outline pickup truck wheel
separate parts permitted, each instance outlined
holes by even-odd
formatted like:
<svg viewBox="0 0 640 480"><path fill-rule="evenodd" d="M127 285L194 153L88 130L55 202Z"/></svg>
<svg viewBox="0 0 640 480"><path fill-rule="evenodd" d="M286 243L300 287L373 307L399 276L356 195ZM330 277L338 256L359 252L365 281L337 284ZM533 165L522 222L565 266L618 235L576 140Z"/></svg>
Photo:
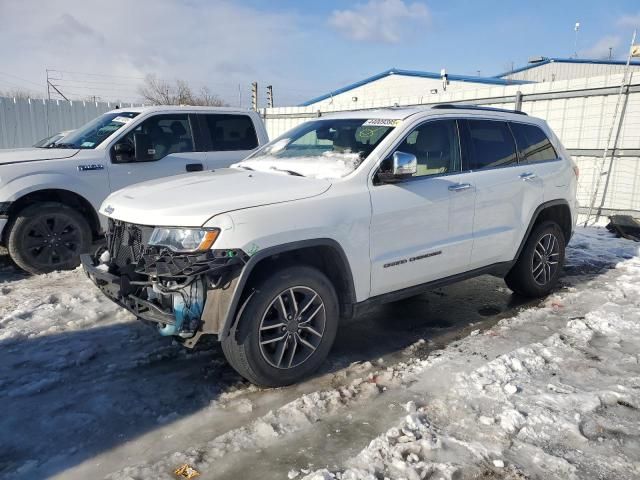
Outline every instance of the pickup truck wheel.
<svg viewBox="0 0 640 480"><path fill-rule="evenodd" d="M540 297L546 295L555 287L564 263L565 253L565 238L558 224L552 221L547 221L536 227L530 235L516 263L505 278L508 287L517 294L529 297Z"/></svg>
<svg viewBox="0 0 640 480"><path fill-rule="evenodd" d="M66 270L76 268L79 264L79 255L89 250L91 243L91 231L87 221L79 212L63 204L51 202L32 205L19 212L10 225L7 246L10 255L14 262L21 268L32 274L42 274L57 270Z"/></svg>
<svg viewBox="0 0 640 480"><path fill-rule="evenodd" d="M300 266L280 270L256 285L253 294L247 301L235 327L222 342L223 350L228 361L241 375L253 383L264 387L275 387L289 385L299 381L317 370L326 357L333 343L336 334L339 316L337 295L332 284L324 274L312 267Z"/></svg>

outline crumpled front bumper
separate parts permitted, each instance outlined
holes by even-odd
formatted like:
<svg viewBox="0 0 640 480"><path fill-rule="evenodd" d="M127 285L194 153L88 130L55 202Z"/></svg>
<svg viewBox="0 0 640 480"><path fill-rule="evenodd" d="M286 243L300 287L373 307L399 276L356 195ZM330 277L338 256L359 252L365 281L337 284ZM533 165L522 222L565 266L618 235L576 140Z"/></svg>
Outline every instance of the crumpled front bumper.
<svg viewBox="0 0 640 480"><path fill-rule="evenodd" d="M124 277L118 276L96 266L93 257L89 254L82 254L80 258L83 269L91 281L110 299L143 320L170 325L175 324L175 319L173 315L164 311L152 303L128 293L130 289L130 285L128 277Z"/></svg>

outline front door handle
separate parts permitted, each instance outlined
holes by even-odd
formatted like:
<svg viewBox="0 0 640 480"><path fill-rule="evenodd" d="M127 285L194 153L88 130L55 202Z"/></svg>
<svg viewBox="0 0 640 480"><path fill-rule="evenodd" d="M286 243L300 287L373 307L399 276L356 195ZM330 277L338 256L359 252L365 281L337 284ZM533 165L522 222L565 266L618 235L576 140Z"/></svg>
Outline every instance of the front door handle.
<svg viewBox="0 0 640 480"><path fill-rule="evenodd" d="M529 181L534 179L538 177L537 176L535 173L531 172L527 172L520 174L520 178L525 181Z"/></svg>
<svg viewBox="0 0 640 480"><path fill-rule="evenodd" d="M203 164L199 163L195 163L193 164L187 164L186 167L185 166L187 172L190 172L203 171Z"/></svg>
<svg viewBox="0 0 640 480"><path fill-rule="evenodd" d="M454 185L450 185L448 188L449 191L452 191L457 192L467 190L471 188L471 184L467 183L459 183Z"/></svg>

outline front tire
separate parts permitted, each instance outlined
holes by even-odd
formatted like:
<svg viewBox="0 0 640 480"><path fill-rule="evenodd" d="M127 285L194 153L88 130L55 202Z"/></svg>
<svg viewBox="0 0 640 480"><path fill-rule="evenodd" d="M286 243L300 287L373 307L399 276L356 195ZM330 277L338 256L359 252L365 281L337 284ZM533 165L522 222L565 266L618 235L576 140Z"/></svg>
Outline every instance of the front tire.
<svg viewBox="0 0 640 480"><path fill-rule="evenodd" d="M537 226L530 235L517 261L505 278L507 286L517 294L529 297L541 297L547 295L556 285L564 263L565 255L565 237L559 225L552 221L546 221Z"/></svg>
<svg viewBox="0 0 640 480"><path fill-rule="evenodd" d="M67 270L76 268L79 264L79 255L89 250L91 243L91 230L87 221L79 212L63 204L54 202L48 202L31 205L20 211L10 224L7 245L10 256L19 267L32 274L40 274L47 273L57 270Z"/></svg>
<svg viewBox="0 0 640 480"><path fill-rule="evenodd" d="M314 267L297 266L280 270L257 284L252 294L246 302L236 325L222 343L223 351L229 363L239 374L256 385L267 387L286 386L302 380L318 369L328 354L335 338L339 317L338 300L334 287L326 276Z"/></svg>

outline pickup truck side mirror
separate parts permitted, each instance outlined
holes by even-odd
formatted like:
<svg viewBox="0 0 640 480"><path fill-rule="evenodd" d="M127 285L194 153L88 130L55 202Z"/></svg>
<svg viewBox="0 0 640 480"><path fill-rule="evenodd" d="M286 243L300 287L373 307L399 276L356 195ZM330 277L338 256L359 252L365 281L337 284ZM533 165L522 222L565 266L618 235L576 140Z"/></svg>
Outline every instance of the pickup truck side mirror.
<svg viewBox="0 0 640 480"><path fill-rule="evenodd" d="M129 143L123 142L115 144L113 148L114 156L114 163L126 163L132 161L134 154L134 149Z"/></svg>
<svg viewBox="0 0 640 480"><path fill-rule="evenodd" d="M381 169L378 173L378 178L384 183L396 183L411 177L417 173L417 159L415 155L399 151L395 151L392 156L383 163L390 163L390 169Z"/></svg>
<svg viewBox="0 0 640 480"><path fill-rule="evenodd" d="M135 157L135 162L144 162L154 160L156 152L155 148L152 144L151 140L148 134L142 133L134 133Z"/></svg>

